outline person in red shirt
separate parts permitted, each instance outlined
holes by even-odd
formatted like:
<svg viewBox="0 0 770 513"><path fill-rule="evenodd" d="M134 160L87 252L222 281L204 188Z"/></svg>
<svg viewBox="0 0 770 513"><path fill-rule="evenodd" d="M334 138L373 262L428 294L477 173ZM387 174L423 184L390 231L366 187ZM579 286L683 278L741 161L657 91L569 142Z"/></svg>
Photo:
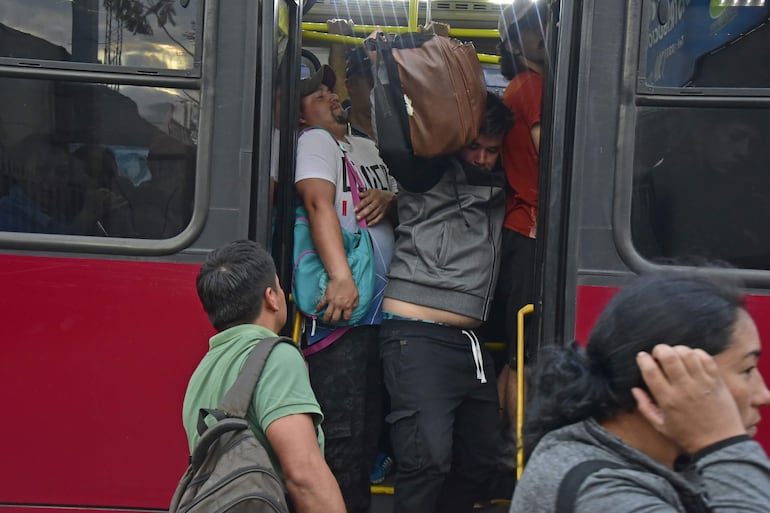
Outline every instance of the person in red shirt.
<svg viewBox="0 0 770 513"><path fill-rule="evenodd" d="M533 289L538 208L540 126L543 91L543 72L546 56L543 25L544 9L534 2L517 2L504 9L499 23L501 60L501 73L510 81L503 95L503 101L514 113L515 125L507 134L502 149L502 155L508 187L503 233L501 267L496 296L497 310L504 323L505 338L508 344L509 361L500 374L498 388L501 406L511 429L515 426L516 408L516 360L517 312L521 307L534 301Z"/></svg>

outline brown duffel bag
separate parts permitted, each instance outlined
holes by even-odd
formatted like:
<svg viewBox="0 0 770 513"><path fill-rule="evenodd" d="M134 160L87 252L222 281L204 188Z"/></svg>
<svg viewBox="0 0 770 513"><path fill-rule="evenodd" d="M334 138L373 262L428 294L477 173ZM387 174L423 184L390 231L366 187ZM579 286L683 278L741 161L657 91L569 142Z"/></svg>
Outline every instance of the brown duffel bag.
<svg viewBox="0 0 770 513"><path fill-rule="evenodd" d="M381 150L406 142L414 156L431 157L453 153L475 140L484 115L486 98L486 86L484 76L473 44L434 34L406 33L391 39L380 33L367 41L367 47L374 57L375 115L378 144ZM405 141L390 141L396 134L390 132L398 127L403 131Z"/></svg>

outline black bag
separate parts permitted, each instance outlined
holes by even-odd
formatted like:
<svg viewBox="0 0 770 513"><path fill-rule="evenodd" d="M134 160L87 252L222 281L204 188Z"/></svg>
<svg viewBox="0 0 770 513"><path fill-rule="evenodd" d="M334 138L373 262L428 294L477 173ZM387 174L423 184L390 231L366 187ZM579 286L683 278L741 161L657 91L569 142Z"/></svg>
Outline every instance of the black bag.
<svg viewBox="0 0 770 513"><path fill-rule="evenodd" d="M216 409L201 409L197 429L201 436L192 453L189 466L178 485L171 502L169 513L209 513L215 511L225 513L288 513L284 487L274 469L267 453L248 425L245 417L264 365L272 349L279 343L288 343L297 348L293 341L285 337L265 338L257 344L245 362L237 379ZM204 421L210 415L218 420L210 428Z"/></svg>
<svg viewBox="0 0 770 513"><path fill-rule="evenodd" d="M383 154L394 155L405 152L421 157L432 157L452 154L473 141L477 136L486 109L486 84L474 45L434 34L407 33L390 38L381 32L364 42L374 60L373 117L378 147Z"/></svg>

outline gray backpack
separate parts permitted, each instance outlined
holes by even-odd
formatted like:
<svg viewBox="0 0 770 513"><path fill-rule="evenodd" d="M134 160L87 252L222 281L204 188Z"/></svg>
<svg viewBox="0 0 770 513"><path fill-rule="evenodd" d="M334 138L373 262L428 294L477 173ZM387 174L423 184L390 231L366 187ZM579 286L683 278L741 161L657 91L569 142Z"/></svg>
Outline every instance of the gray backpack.
<svg viewBox="0 0 770 513"><path fill-rule="evenodd" d="M237 379L216 409L201 409L197 429L201 436L190 457L190 465L178 484L169 509L169 513L277 513L288 513L284 487L273 467L267 452L249 427L245 418L253 394L266 360L272 349L279 343L286 342L297 348L292 340L284 337L265 338L257 344L245 362ZM204 420L210 415L218 421L209 428Z"/></svg>

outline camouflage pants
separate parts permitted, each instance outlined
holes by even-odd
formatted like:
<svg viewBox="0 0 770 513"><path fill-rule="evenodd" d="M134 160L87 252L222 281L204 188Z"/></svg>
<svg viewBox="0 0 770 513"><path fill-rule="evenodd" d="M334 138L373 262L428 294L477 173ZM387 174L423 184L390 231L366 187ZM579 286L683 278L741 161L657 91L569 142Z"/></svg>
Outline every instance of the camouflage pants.
<svg viewBox="0 0 770 513"><path fill-rule="evenodd" d="M376 452L378 440L383 421L382 402L382 369L378 352L378 326L360 326L351 329L331 345L307 358L311 383L324 415L322 426L325 437L325 457L340 486L349 513L367 513L370 502L370 489L369 476Z"/></svg>

